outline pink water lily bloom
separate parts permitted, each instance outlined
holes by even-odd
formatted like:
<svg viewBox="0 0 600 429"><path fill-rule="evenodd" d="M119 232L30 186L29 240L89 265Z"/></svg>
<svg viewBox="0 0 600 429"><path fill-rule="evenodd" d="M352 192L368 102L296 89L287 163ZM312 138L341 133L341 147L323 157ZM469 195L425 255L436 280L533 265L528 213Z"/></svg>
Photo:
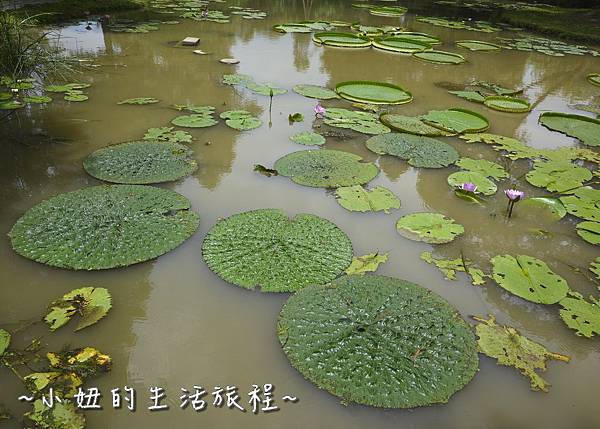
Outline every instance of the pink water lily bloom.
<svg viewBox="0 0 600 429"><path fill-rule="evenodd" d="M314 109L316 116L324 116L326 112L326 110L319 102L315 105Z"/></svg>
<svg viewBox="0 0 600 429"><path fill-rule="evenodd" d="M505 194L510 201L515 201L515 202L520 200L524 197L525 193L521 191L514 189L507 189L506 191L505 189Z"/></svg>
<svg viewBox="0 0 600 429"><path fill-rule="evenodd" d="M466 182L462 184L461 189L465 191L473 193L476 192L477 188L478 187L474 184L470 182Z"/></svg>

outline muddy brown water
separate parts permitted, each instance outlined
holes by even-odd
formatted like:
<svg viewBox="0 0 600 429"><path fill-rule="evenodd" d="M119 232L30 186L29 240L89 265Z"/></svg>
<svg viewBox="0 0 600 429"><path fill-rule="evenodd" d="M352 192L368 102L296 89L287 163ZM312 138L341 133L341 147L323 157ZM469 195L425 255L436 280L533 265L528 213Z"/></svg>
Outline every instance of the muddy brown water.
<svg viewBox="0 0 600 429"><path fill-rule="evenodd" d="M585 81L586 74L600 70L600 59L589 56L552 57L524 52L475 53L454 47L454 39L493 40L496 35L446 29L416 22L411 12L401 19L371 16L366 12L333 2L291 3L282 8L251 0L243 5L255 6L270 13L265 20L245 20L232 15L230 24L183 22L146 34L117 34L73 24L61 30L67 48L93 56L102 67L83 73L78 80L91 83L88 102L70 104L59 99L42 109L36 107L1 125L0 166L0 230L6 232L28 208L55 194L100 183L85 173L80 162L93 150L116 142L139 139L149 127L165 126L178 114L167 105L188 103L216 106L217 110L246 109L259 116L265 125L250 132L238 132L220 124L208 129L190 130L196 140L190 145L201 168L191 177L163 186L187 196L202 219L197 234L174 251L148 263L102 272L74 272L49 268L14 254L6 237L0 241L0 326L12 329L40 318L49 302L72 289L88 285L107 287L115 303L107 319L74 335L70 325L51 335L40 323L14 339L16 347L39 335L53 349L91 345L113 356L113 371L88 383L102 389L104 410L87 412L88 428L325 428L507 428L600 428L598 409L600 362L599 340L578 338L558 317L558 307L531 304L508 294L492 282L482 287L471 286L461 274L455 282L446 281L438 270L419 259L421 251L431 250L438 256L457 257L460 251L488 270L490 257L501 253L533 255L545 261L576 290L586 295L597 288L584 273L599 251L575 235L573 218L550 224L529 219L516 207L515 217L507 222L502 215L506 202L502 191L513 183L502 181L497 195L481 208L457 199L445 182L452 169L431 170L410 168L404 161L374 155L363 146L367 136L353 133L348 141L328 138L327 148L350 151L378 164L382 172L370 184L386 186L401 198L402 208L388 215L347 213L326 190L302 187L283 177L267 178L252 171L254 163L269 166L282 155L306 148L288 140L292 134L318 126L313 113L315 101L293 93L290 87L301 82L331 86L346 80L381 80L399 84L413 92L415 101L392 110L413 116L434 108L463 107L483 113L491 122L490 132L518 137L533 147L548 148L577 145L576 141L536 124L539 113L548 110L578 113L569 105L598 102L599 91ZM465 316L491 314L554 351L572 356L571 363L551 362L543 377L552 384L549 393L531 392L528 381L517 372L481 355L479 372L469 385L446 404L412 410L390 411L340 403L338 399L315 387L290 366L279 346L275 332L277 314L288 295L246 291L221 281L203 263L200 250L203 237L219 218L249 209L280 207L291 215L307 211L333 221L349 235L357 255L378 251L391 253L379 273L413 281L443 295ZM345 20L375 25L398 25L436 35L445 42L440 48L464 54L469 62L458 66L434 65L374 49L336 49L316 46L308 34L279 34L270 29L275 24L302 19ZM200 385L210 392L214 386L237 385L245 407L252 384L274 383L280 412L258 415L209 406L203 413L179 409L180 389ZM536 107L528 114L500 113L450 95L435 82L462 83L472 79L486 80L511 87L526 87L525 95ZM436 247L403 239L395 231L395 221L402 215L427 209L450 215L466 227L466 233L454 243ZM220 84L223 73L247 73L260 82L270 81L290 91L274 98L271 128L268 113L269 98ZM18 416L28 409L16 400L24 389L7 370L0 371L0 400ZM137 411L112 410L109 389L128 385L138 389ZM502 158L488 146L447 139L462 155L498 161ZM169 411L149 412L148 388L159 385L167 390ZM201 37L199 48L212 54L200 56L170 44L187 36ZM116 106L119 99L152 95L163 102L147 106ZM530 195L545 195L520 179L516 184ZM527 171L522 160L510 166L513 178ZM287 115L302 112L306 121L289 125ZM240 59L239 66L223 65L217 60L226 56ZM301 398L297 404L280 402L285 393ZM6 428L22 427L18 419L5 423ZM348 105L339 101L322 103L326 106ZM540 227L550 234L536 234Z"/></svg>

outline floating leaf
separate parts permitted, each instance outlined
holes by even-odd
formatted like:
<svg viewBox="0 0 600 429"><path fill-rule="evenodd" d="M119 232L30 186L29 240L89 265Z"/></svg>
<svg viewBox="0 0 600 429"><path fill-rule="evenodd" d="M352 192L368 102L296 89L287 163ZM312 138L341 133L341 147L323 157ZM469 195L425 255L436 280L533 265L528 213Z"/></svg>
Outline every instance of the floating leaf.
<svg viewBox="0 0 600 429"><path fill-rule="evenodd" d="M192 159L193 151L185 146L176 143L144 141L135 141L109 146L96 150L85 159L83 163L86 172L94 177L111 183L130 184L146 184L159 183L177 180L193 173L198 167L196 161Z"/></svg>
<svg viewBox="0 0 600 429"><path fill-rule="evenodd" d="M576 335L590 338L595 335L600 335L600 301L591 297L589 302L581 298L566 297L558 303L563 307L559 312L560 316L568 327L576 331Z"/></svg>
<svg viewBox="0 0 600 429"><path fill-rule="evenodd" d="M135 98L132 98L123 100L118 102L117 104L121 105L125 104L134 105L144 105L158 103L160 100L150 97L139 97Z"/></svg>
<svg viewBox="0 0 600 429"><path fill-rule="evenodd" d="M389 40L391 38L398 40L405 40L416 41L432 45L440 44L442 40L432 35L427 33L415 32L408 32L404 31L399 33L397 32L394 33L393 36L385 38L385 40Z"/></svg>
<svg viewBox="0 0 600 429"><path fill-rule="evenodd" d="M49 312L44 319L52 331L53 331L63 326L77 314L81 316L81 320L75 330L77 331L96 323L107 314L112 306L111 301L111 296L107 289L103 288L86 287L84 288L76 289L66 294L59 300L52 303Z"/></svg>
<svg viewBox="0 0 600 429"><path fill-rule="evenodd" d="M431 252L422 252L420 258L426 262L435 265L444 275L447 280L456 280L456 271L465 272L471 279L471 283L474 285L482 285L486 283L485 278L490 276L485 274L482 270L472 267L470 261L464 258L448 259L434 258Z"/></svg>
<svg viewBox="0 0 600 429"><path fill-rule="evenodd" d="M545 112L539 116L539 123L551 130L560 132L572 137L576 138L586 145L591 146L600 146L600 120L584 116L572 114L567 114L555 112Z"/></svg>
<svg viewBox="0 0 600 429"><path fill-rule="evenodd" d="M552 304L556 303L565 297L569 289L566 281L560 276L551 271L547 265L542 261L533 257L525 255L518 255L514 257L510 255L498 255L491 259L491 263L493 267L493 279L504 289L522 298L536 303L547 304Z"/></svg>
<svg viewBox="0 0 600 429"><path fill-rule="evenodd" d="M430 111L425 115L422 118L426 123L450 132L460 133L473 132L480 132L486 130L489 126L488 120L483 116L475 112L469 110L457 108L450 109L435 111L437 110Z"/></svg>
<svg viewBox="0 0 600 429"><path fill-rule="evenodd" d="M72 402L68 401L56 402L52 408L50 408L43 404L41 399L37 399L33 404L33 410L25 414L35 425L36 428L49 429L85 429L85 419Z"/></svg>
<svg viewBox="0 0 600 429"><path fill-rule="evenodd" d="M577 234L589 243L597 245L600 244L600 222L583 221L576 225Z"/></svg>
<svg viewBox="0 0 600 429"><path fill-rule="evenodd" d="M176 104L169 107L179 111L184 111L190 113L200 114L209 116L214 113L215 107L206 105L202 106L198 106L191 104Z"/></svg>
<svg viewBox="0 0 600 429"><path fill-rule="evenodd" d="M390 133L369 138L366 143L366 147L373 152L381 155L386 154L392 155L406 160L411 165L415 167L436 168L446 167L459 159L459 155L453 147L448 144L432 138L403 133Z"/></svg>
<svg viewBox="0 0 600 429"><path fill-rule="evenodd" d="M402 104L410 102L413 98L411 93L396 85L383 82L363 81L347 81L336 84L336 91L341 97L352 101L376 104Z"/></svg>
<svg viewBox="0 0 600 429"><path fill-rule="evenodd" d="M71 84L59 85L48 85L43 89L47 92L62 93L66 93L87 88L91 86L90 84L76 83L69 83Z"/></svg>
<svg viewBox="0 0 600 429"><path fill-rule="evenodd" d="M225 124L231 128L242 131L254 129L259 127L262 125L262 121L257 118L252 116L251 113L243 110L237 110L233 111L227 111L220 114L221 119L226 119Z"/></svg>
<svg viewBox="0 0 600 429"><path fill-rule="evenodd" d="M294 142L303 145L314 146L320 146L326 143L326 139L320 134L308 131L304 131L306 132L301 132L294 135L289 138Z"/></svg>
<svg viewBox="0 0 600 429"><path fill-rule="evenodd" d="M383 211L387 214L390 209L395 209L400 208L400 201L394 193L385 187L378 186L369 191L358 185L347 187L341 187L336 189L336 195L338 203L347 210L352 211L364 212L371 211Z"/></svg>
<svg viewBox="0 0 600 429"><path fill-rule="evenodd" d="M589 270L593 273L594 273L597 279L600 280L600 257L597 257L590 265L590 266Z"/></svg>
<svg viewBox="0 0 600 429"><path fill-rule="evenodd" d="M559 199L544 197L534 197L523 200L519 203L519 211L527 213L531 217L538 220L545 218L555 221L562 219L567 213L566 209Z"/></svg>
<svg viewBox="0 0 600 429"><path fill-rule="evenodd" d="M300 151L291 153L277 160L274 167L279 174L291 178L294 182L304 186L321 187L339 187L365 184L377 176L379 170L373 163L361 162L362 158L357 155L341 151L320 149Z"/></svg>
<svg viewBox="0 0 600 429"><path fill-rule="evenodd" d="M486 177L498 180L509 177L509 175L503 167L496 163L483 159L461 158L455 162L455 165L462 169L478 173Z"/></svg>
<svg viewBox="0 0 600 429"><path fill-rule="evenodd" d="M263 175L268 177L277 176L278 172L274 169L270 169L264 166L259 164L255 164L253 170Z"/></svg>
<svg viewBox="0 0 600 429"><path fill-rule="evenodd" d="M461 188L464 183L472 183L478 187L473 193L480 193L487 196L495 194L497 190L496 184L485 176L475 171L461 171L450 174L446 180L450 186L454 188Z"/></svg>
<svg viewBox="0 0 600 429"><path fill-rule="evenodd" d="M176 248L196 231L199 221L198 215L190 210L190 201L173 191L146 186L132 185L111 185L90 187L58 195L42 202L30 209L15 223L9 234L13 249L22 256L51 266L79 270L96 270L126 266L155 258Z"/></svg>
<svg viewBox="0 0 600 429"><path fill-rule="evenodd" d="M110 371L112 364L111 357L92 347L86 347L84 348L56 353L51 352L47 353L47 357L50 362L52 367L57 369L64 373L74 373L83 380L96 375L100 372L106 372Z"/></svg>
<svg viewBox="0 0 600 429"><path fill-rule="evenodd" d="M3 355L10 345L11 337L10 333L3 329L0 329L0 357Z"/></svg>
<svg viewBox="0 0 600 429"><path fill-rule="evenodd" d="M369 12L371 15L389 17L401 17L407 12L407 8L400 6L378 6L369 8Z"/></svg>
<svg viewBox="0 0 600 429"><path fill-rule="evenodd" d="M353 255L351 242L343 231L329 221L310 214L300 214L291 219L279 209L263 209L236 214L220 221L208 232L202 246L202 255L209 268L223 279L238 286L250 289L258 288L265 292L295 292L310 284L322 284L332 280L341 274L349 265Z"/></svg>
<svg viewBox="0 0 600 429"><path fill-rule="evenodd" d="M506 96L490 96L485 98L484 103L489 108L500 111L512 113L522 113L530 111L531 109L530 103L523 99Z"/></svg>
<svg viewBox="0 0 600 429"><path fill-rule="evenodd" d="M477 91L447 91L450 93L459 97L466 99L466 100L475 102L482 103L485 101L486 97L479 92Z"/></svg>
<svg viewBox="0 0 600 429"><path fill-rule="evenodd" d="M416 52L412 53L413 58L414 57L424 61L439 64L450 64L455 65L460 64L466 61L464 57L461 55L449 52L434 50L430 50L426 51Z"/></svg>
<svg viewBox="0 0 600 429"><path fill-rule="evenodd" d="M382 255L377 252L375 253L371 253L363 256L353 257L352 261L350 265L344 272L348 275L363 275L368 272L375 272L381 264L387 262L388 258L388 252Z"/></svg>
<svg viewBox="0 0 600 429"><path fill-rule="evenodd" d="M457 46L467 49L471 51L496 51L501 50L501 46L493 43L476 40L459 40L455 42Z"/></svg>
<svg viewBox="0 0 600 429"><path fill-rule="evenodd" d="M464 227L456 222L451 218L438 213L415 213L403 216L396 222L396 228L400 235L411 240L420 241L433 244L438 244L451 242L458 236L464 233Z"/></svg>
<svg viewBox="0 0 600 429"><path fill-rule="evenodd" d="M371 45L371 41L368 37L357 35L352 33L332 32L321 32L313 34L313 41L318 44L337 47L359 48L364 47L368 47Z"/></svg>
<svg viewBox="0 0 600 429"><path fill-rule="evenodd" d="M347 403L351 402L385 408L409 408L447 402L453 394L464 387L475 375L478 365L475 337L467 324L447 301L425 288L403 280L374 275L342 277L327 285L307 287L290 297L281 310L278 326L278 336L284 352L292 365L306 378Z"/></svg>
<svg viewBox="0 0 600 429"><path fill-rule="evenodd" d="M336 92L328 88L320 86L314 85L305 85L296 85L292 88L294 92L306 97L324 100L331 99L339 98Z"/></svg>
<svg viewBox="0 0 600 429"><path fill-rule="evenodd" d="M224 84L231 85L244 85L247 83L253 82L253 78L251 76L243 74L226 74L222 76L222 81Z"/></svg>
<svg viewBox="0 0 600 429"><path fill-rule="evenodd" d="M522 374L530 379L531 390L548 391L548 384L535 370L546 371L546 359L554 359L569 363L570 357L548 351L544 346L521 335L519 331L511 327L496 324L494 317L490 315L488 320L478 317L474 318L479 322L476 326L476 333L478 337L479 351L488 356L497 359L499 364L514 367Z"/></svg>
<svg viewBox="0 0 600 429"><path fill-rule="evenodd" d="M600 74L598 73L591 73L593 74L588 74L586 78L589 83L594 84L592 85L600 86Z"/></svg>
<svg viewBox="0 0 600 429"><path fill-rule="evenodd" d="M423 51L432 49L432 45L423 41L408 39L403 37L392 36L383 38L373 40L373 47L383 50L395 52L406 53L422 52Z"/></svg>
<svg viewBox="0 0 600 429"><path fill-rule="evenodd" d="M245 87L255 93L266 96L275 95L279 95L287 93L287 90L278 87L273 84L269 83L260 84L253 82L249 82L251 83L246 83Z"/></svg>
<svg viewBox="0 0 600 429"><path fill-rule="evenodd" d="M526 174L526 180L531 184L535 186L545 188L551 192L562 192L580 187L586 181L592 179L592 172L586 168L575 165L567 161L536 161L533 166L533 169Z"/></svg>
<svg viewBox="0 0 600 429"><path fill-rule="evenodd" d="M217 124L218 122L213 118L211 114L193 114L189 115L182 115L177 117L171 121L172 124L180 127L199 128L209 127Z"/></svg>
<svg viewBox="0 0 600 429"><path fill-rule="evenodd" d="M36 96L34 95L31 95L23 97L23 101L27 103L39 104L48 103L52 101L52 98L47 96L40 95Z"/></svg>
<svg viewBox="0 0 600 429"><path fill-rule="evenodd" d="M311 33L312 29L308 25L299 23L287 23L285 24L281 24L273 26L273 30L282 33Z"/></svg>
<svg viewBox="0 0 600 429"><path fill-rule="evenodd" d="M65 94L64 99L64 100L72 102L82 102L88 100L89 98L88 96L84 94L79 91L70 91Z"/></svg>
<svg viewBox="0 0 600 429"><path fill-rule="evenodd" d="M568 213L579 218L591 221L600 222L600 190L594 189L588 186L578 188L571 192L572 195L565 196L561 196L560 199Z"/></svg>
<svg viewBox="0 0 600 429"><path fill-rule="evenodd" d="M192 135L185 131L181 130L173 131L175 127L159 127L157 128L150 128L143 137L144 140L155 141L161 141L175 143L192 143Z"/></svg>
<svg viewBox="0 0 600 429"><path fill-rule="evenodd" d="M301 122L304 120L304 116L300 113L295 113L288 115L288 118L289 122Z"/></svg>
<svg viewBox="0 0 600 429"><path fill-rule="evenodd" d="M445 136L453 134L429 125L425 123L418 117L407 116L394 114L385 114L380 117L381 122L393 129L403 132L413 134L433 137L438 136Z"/></svg>
<svg viewBox="0 0 600 429"><path fill-rule="evenodd" d="M377 115L369 112L348 110L341 108L326 108L324 123L334 127L351 129L358 132L374 135L389 133L391 129L379 122L379 119Z"/></svg>

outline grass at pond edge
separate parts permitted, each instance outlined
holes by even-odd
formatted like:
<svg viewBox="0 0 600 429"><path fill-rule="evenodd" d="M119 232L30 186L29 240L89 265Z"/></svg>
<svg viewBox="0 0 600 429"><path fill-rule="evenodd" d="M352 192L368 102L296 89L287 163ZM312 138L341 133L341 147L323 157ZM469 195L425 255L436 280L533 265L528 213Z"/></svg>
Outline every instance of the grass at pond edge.
<svg viewBox="0 0 600 429"><path fill-rule="evenodd" d="M143 8L147 2L140 0L105 0L101 1L89 0L62 0L57 2L32 5L28 5L15 11L20 16L30 16L40 14L46 14L36 18L37 22L41 24L50 24L63 22L75 19L83 18L87 12L91 15L96 15L111 12L134 10Z"/></svg>

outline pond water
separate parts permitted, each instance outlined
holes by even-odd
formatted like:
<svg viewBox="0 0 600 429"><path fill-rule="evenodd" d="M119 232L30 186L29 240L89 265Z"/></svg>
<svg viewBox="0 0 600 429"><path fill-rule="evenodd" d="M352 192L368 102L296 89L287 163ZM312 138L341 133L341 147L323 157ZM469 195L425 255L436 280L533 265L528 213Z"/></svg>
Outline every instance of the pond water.
<svg viewBox="0 0 600 429"><path fill-rule="evenodd" d="M336 83L349 80L387 81L412 91L414 102L390 108L403 115L418 115L433 109L463 107L484 114L492 124L489 132L517 138L538 149L580 145L576 140L537 124L539 113L549 110L589 115L570 106L597 103L600 91L585 80L587 74L600 71L600 57L580 56L551 57L540 53L503 50L495 53L471 52L455 47L455 39L494 41L498 35L513 36L521 33L479 33L438 27L416 21L413 10L401 18L377 17L341 1L275 2L249 1L242 3L269 13L264 20L247 20L233 15L229 24L185 20L145 34L103 32L100 26L71 25L62 30L63 43L71 50L92 58L102 66L84 72L77 80L90 83L88 102L68 104L59 97L44 108L34 107L1 124L0 167L0 230L7 232L26 210L50 196L101 183L85 173L81 163L92 150L118 142L140 139L149 127L167 126L178 113L169 104L214 105L218 112L244 108L262 119L263 127L242 133L221 124L210 128L190 130L199 171L180 181L160 186L185 194L202 218L197 233L175 250L151 262L103 272L75 272L49 268L16 255L7 239L0 241L0 271L4 277L0 294L0 325L11 330L43 315L48 303L74 288L97 285L110 289L115 307L104 321L75 334L69 326L50 335L44 326L36 325L14 343L19 347L38 335L53 349L91 345L113 356L113 371L89 383L102 389L104 410L85 413L89 428L179 428L204 426L218 428L461 428L599 428L598 399L600 395L600 351L598 340L578 337L559 318L557 306L535 305L509 294L492 281L475 288L460 273L458 281L448 282L437 269L418 258L423 250L452 259L462 253L488 271L490 257L499 254L527 254L541 259L567 280L571 288L587 296L597 290L587 270L599 250L575 235L575 218L549 223L526 217L517 204L513 218L506 221L504 189L516 186L530 195L545 195L545 190L528 185L522 176L529 170L526 160L513 163L510 170L513 179L499 182L499 192L480 206L456 198L445 179L456 168L417 169L394 157L374 155L363 145L368 136L348 131L349 139L328 138L325 148L352 152L378 164L382 172L369 184L385 186L401 197L402 207L389 213L351 213L340 207L330 191L299 186L284 177L266 177L253 171L254 163L270 167L282 155L307 148L293 143L288 137L300 131L329 129L313 118L315 101L290 91L293 85L304 83L334 87ZM333 221L350 236L357 256L375 251L389 252L389 260L377 273L413 281L442 295L465 316L490 314L554 351L572 356L570 364L552 361L543 376L552 384L548 393L530 391L528 381L513 368L499 366L491 359L480 355L480 372L445 405L394 411L340 404L339 400L307 381L287 362L276 337L277 316L288 294L265 294L232 286L213 274L202 260L201 245L205 235L218 219L253 208L282 208L287 214L311 213ZM394 25L434 35L444 41L440 49L462 53L469 61L456 66L425 63L409 57L373 49L346 49L318 46L308 34L279 34L271 26L305 19L358 21L368 25ZM201 413L179 409L180 387L237 385L245 403L252 384L274 383L278 399L287 393L301 398L297 404L279 402L280 412L256 415L211 407ZM448 94L439 82L462 83L472 80L492 81L506 87L521 87L534 109L526 114L502 113ZM435 247L405 239L394 230L399 216L420 211L438 211L465 225L466 233L452 243ZM245 73L259 82L272 82L289 91L274 98L269 127L269 98L220 83L223 73ZM0 373L0 400L18 415L28 408L16 400L23 387L4 369ZM138 411L112 410L110 388L133 385L138 391ZM485 144L468 145L458 138L445 138L461 155L501 162L502 157ZM153 385L167 388L169 411L148 412L148 389ZM172 45L187 36L199 37L204 56ZM121 99L154 96L162 102L146 106L116 105ZM306 120L290 125L287 115L301 112ZM323 101L324 106L350 107L346 101ZM239 65L223 65L219 58L239 58ZM7 428L21 427L15 419L5 424ZM433 5L421 13L438 14ZM226 9L226 2L210 8Z"/></svg>

